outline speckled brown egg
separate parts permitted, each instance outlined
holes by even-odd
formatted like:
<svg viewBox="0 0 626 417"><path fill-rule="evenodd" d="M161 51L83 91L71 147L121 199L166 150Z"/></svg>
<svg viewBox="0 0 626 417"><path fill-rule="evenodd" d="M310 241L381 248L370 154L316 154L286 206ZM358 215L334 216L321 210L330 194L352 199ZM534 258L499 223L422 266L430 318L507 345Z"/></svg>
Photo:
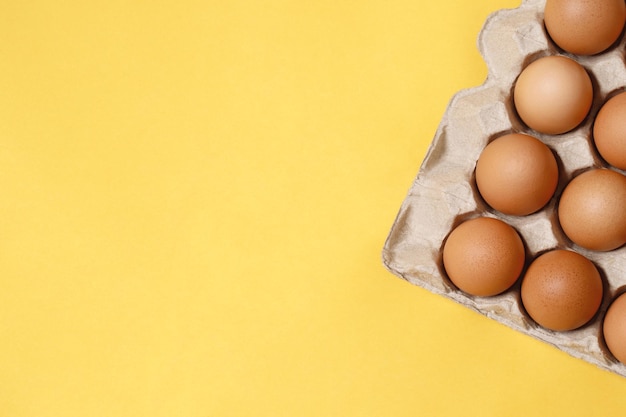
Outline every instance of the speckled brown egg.
<svg viewBox="0 0 626 417"><path fill-rule="evenodd" d="M593 99L593 88L591 80L584 67L572 59L562 56L547 56L534 61L521 72L515 84L513 95L515 107L522 121L537 132L556 135L567 132L577 127L585 118L589 112Z"/></svg>
<svg viewBox="0 0 626 417"><path fill-rule="evenodd" d="M487 204L502 213L520 216L533 213L544 207L554 194L558 181L558 168L556 160L552 152L543 142L529 135L515 133L499 137L485 147L477 162L476 169L476 181L479 192Z"/></svg>
<svg viewBox="0 0 626 417"><path fill-rule="evenodd" d="M622 31L626 18L626 6L624 0L547 0L545 8L544 19L547 32L556 44L564 50L574 54L583 55L592 55L604 51L617 41Z"/></svg>
<svg viewBox="0 0 626 417"><path fill-rule="evenodd" d="M450 280L461 290L469 294L479 296L491 296L504 292L513 285L520 275L525 261L525 251L523 243L517 232L509 225L501 220L485 217L480 217L463 222L452 231L445 243L443 250L443 260L444 268Z"/></svg>
<svg viewBox="0 0 626 417"><path fill-rule="evenodd" d="M626 177L618 172L607 169L592 169L577 176L566 186L560 198L558 206L558 216L560 225L567 236L575 243L587 249L599 251L609 251L617 248L626 243Z"/></svg>
<svg viewBox="0 0 626 417"><path fill-rule="evenodd" d="M598 271L592 262L585 257L575 252L566 250L553 250L538 257L532 262L522 280L521 295L523 305L526 311L534 321L543 327L557 331L566 331L578 328L590 321L597 312L602 300L603 290L603 283Z"/></svg>
<svg viewBox="0 0 626 417"><path fill-rule="evenodd" d="M621 93L609 99L603 106L602 106L595 119L593 131L593 139L599 153L609 164L622 170L626 170L626 93Z"/></svg>
<svg viewBox="0 0 626 417"><path fill-rule="evenodd" d="M615 358L626 365L626 294L621 294L612 302L607 311L603 323L603 332L605 341L608 348Z"/></svg>

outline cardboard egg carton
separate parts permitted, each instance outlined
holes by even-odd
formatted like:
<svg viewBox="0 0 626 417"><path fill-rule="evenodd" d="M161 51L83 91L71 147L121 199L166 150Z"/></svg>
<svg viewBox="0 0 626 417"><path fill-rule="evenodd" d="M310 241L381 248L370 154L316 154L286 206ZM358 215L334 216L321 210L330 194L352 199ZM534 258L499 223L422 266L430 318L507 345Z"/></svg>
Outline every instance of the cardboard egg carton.
<svg viewBox="0 0 626 417"><path fill-rule="evenodd" d="M517 9L497 11L487 19L479 35L478 47L488 67L488 77L482 86L458 92L450 101L417 176L399 211L383 249L383 262L392 273L434 293L440 294L512 328L548 343L576 357L626 377L626 366L618 362L608 351L602 337L602 319L611 300L626 287L626 246L610 252L593 252L575 245L562 232L556 214L558 200L565 186L573 176L588 168L607 166L594 149L591 133L594 117L605 100L626 86L626 67L624 63L624 37L605 52L594 56L575 56L561 51L547 36L543 22L544 0L525 0ZM604 297L599 311L590 323L576 330L565 332L556 332L539 327L524 311L520 296L521 278L509 291L494 297L478 297L470 296L456 289L445 275L442 263L442 244L452 229L463 221L477 216L486 216L498 218L513 226L520 234L526 246L527 265L539 254L557 248L574 250L593 261L604 279ZM520 217L504 215L486 205L477 190L474 177L475 164L484 147L495 138L510 132L528 133L540 139L555 152L559 166L559 183L556 193L546 207L532 215ZM525 126L515 112L512 97L514 84L521 71L532 61L547 55L564 55L575 59L589 72L594 88L593 106L585 121L573 131L557 136L536 133Z"/></svg>

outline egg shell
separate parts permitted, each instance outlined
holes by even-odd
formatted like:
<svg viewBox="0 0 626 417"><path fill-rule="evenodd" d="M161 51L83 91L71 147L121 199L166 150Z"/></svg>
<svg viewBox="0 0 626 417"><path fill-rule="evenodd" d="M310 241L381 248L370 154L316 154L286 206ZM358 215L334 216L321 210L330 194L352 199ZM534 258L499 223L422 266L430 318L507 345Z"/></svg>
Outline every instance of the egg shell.
<svg viewBox="0 0 626 417"><path fill-rule="evenodd" d="M449 278L458 288L469 294L479 296L491 296L502 293L513 285L521 274L525 260L525 252L522 240L513 228L501 220L485 217L481 217L466 221L454 229L449 236L444 246L443 253L443 263Z"/></svg>
<svg viewBox="0 0 626 417"><path fill-rule="evenodd" d="M598 152L607 163L619 169L626 170L626 93L623 92L611 98L602 106L595 119L593 130L593 140Z"/></svg>
<svg viewBox="0 0 626 417"><path fill-rule="evenodd" d="M621 294L610 305L605 315L603 323L603 334L606 345L615 358L621 362L626 364L626 294Z"/></svg>
<svg viewBox="0 0 626 417"><path fill-rule="evenodd" d="M522 280L521 296L524 307L533 320L543 327L557 331L566 331L578 328L590 321L597 312L602 300L603 290L603 285L601 277L594 264L582 255L568 250L554 250L541 255L532 262Z"/></svg>
<svg viewBox="0 0 626 417"><path fill-rule="evenodd" d="M591 80L585 69L576 61L564 56L547 56L534 61L521 72L514 88L514 101L515 107L521 119L531 128L541 133L552 134L562 134L575 128L585 119L592 105L593 99L593 88Z"/></svg>
<svg viewBox="0 0 626 417"><path fill-rule="evenodd" d="M531 214L545 206L552 197L556 189L559 176L557 162L550 148L538 139L525 134L513 133L498 138L485 147L477 162L476 169L476 181L479 192L485 201L493 208L503 213L520 216Z"/></svg>
<svg viewBox="0 0 626 417"><path fill-rule="evenodd" d="M560 225L567 236L575 243L587 249L598 251L611 251L626 243L626 176L609 169L592 169L577 176L568 183L560 198L558 208L558 217Z"/></svg>
<svg viewBox="0 0 626 417"><path fill-rule="evenodd" d="M619 38L626 20L626 6L623 0L547 0L544 15L545 24L548 34L557 45L566 51L574 54L585 55L597 54L607 49Z"/></svg>

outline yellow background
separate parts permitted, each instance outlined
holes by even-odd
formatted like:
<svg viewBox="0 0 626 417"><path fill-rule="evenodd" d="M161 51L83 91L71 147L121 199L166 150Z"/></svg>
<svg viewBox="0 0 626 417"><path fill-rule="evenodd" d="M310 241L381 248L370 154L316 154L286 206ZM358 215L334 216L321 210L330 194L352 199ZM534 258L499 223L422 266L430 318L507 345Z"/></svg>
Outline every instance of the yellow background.
<svg viewBox="0 0 626 417"><path fill-rule="evenodd" d="M479 30L490 12L520 5L514 0L423 2L414 0L308 1L180 0L0 1L0 417L206 416L554 416L623 415L626 410L626 381L399 279L384 270L380 260L381 247L453 93L481 83L487 70L475 46Z"/></svg>

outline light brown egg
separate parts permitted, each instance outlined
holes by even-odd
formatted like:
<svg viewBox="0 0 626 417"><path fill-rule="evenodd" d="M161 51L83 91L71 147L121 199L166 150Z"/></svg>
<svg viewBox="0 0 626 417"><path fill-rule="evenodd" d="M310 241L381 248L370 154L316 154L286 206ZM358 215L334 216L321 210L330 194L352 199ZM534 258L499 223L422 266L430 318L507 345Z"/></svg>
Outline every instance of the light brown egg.
<svg viewBox="0 0 626 417"><path fill-rule="evenodd" d="M602 106L595 119L593 131L593 138L597 149L600 154L610 165L626 171L626 93L620 93L610 99Z"/></svg>
<svg viewBox="0 0 626 417"><path fill-rule="evenodd" d="M617 248L626 243L626 177L614 171L607 169L592 169L577 176L566 186L560 198L558 208L558 216L561 227L567 236L575 243L587 249L599 251L609 251Z"/></svg>
<svg viewBox="0 0 626 417"><path fill-rule="evenodd" d="M547 0L545 8L544 19L546 28L550 36L557 45L568 52L580 55L591 55L599 53L610 47L619 37L626 21L626 6L624 0Z"/></svg>
<svg viewBox="0 0 626 417"><path fill-rule="evenodd" d="M521 119L531 128L539 132L554 135L567 132L578 126L585 118L591 108L593 97L593 89L591 80L585 69L575 61L563 56L547 56L533 62L524 69L519 76L515 85L513 95L515 107Z"/></svg>
<svg viewBox="0 0 626 417"><path fill-rule="evenodd" d="M565 331L579 328L591 320L598 310L602 300L603 288L602 280L598 271L592 262L580 254L565 250L553 250L540 256L532 262L522 280L521 295L523 306L532 319L543 327L557 331Z"/></svg>
<svg viewBox="0 0 626 417"><path fill-rule="evenodd" d="M525 134L509 134L498 138L485 147L477 162L476 169L476 180L478 189L485 202L502 213L521 216L533 213L544 207L554 194L558 181L558 168L556 160L550 149L540 140Z"/></svg>
<svg viewBox="0 0 626 417"><path fill-rule="evenodd" d="M443 253L443 261L446 272L451 281L460 289L469 294L479 296L492 296L503 292L512 286L521 274L525 260L525 251L523 243L519 235L511 226L500 220L492 218L480 217L463 222L451 232L444 246Z"/></svg>
<svg viewBox="0 0 626 417"><path fill-rule="evenodd" d="M603 332L605 341L608 348L615 358L626 365L626 294L620 294L611 304L606 312L603 324Z"/></svg>

